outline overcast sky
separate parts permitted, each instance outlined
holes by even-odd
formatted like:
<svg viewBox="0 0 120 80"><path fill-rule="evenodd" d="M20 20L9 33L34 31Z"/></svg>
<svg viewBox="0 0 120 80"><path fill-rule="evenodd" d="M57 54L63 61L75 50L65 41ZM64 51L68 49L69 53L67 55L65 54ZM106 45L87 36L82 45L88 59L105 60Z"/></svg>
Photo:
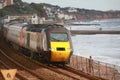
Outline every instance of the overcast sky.
<svg viewBox="0 0 120 80"><path fill-rule="evenodd" d="M100 10L104 11L113 10L120 10L120 0L23 0L21 1L32 3L30 2L39 3L49 3L55 5L57 5L61 7L73 7L80 8L89 9Z"/></svg>

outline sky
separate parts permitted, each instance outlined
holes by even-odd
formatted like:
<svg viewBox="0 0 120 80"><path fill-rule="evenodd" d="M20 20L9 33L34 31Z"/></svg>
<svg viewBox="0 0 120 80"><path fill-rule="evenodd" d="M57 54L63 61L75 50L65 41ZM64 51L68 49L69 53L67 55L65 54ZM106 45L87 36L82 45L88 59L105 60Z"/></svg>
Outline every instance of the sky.
<svg viewBox="0 0 120 80"><path fill-rule="evenodd" d="M91 9L104 11L113 10L120 10L120 0L22 0L22 1L30 3L32 2L35 3L47 3L60 6L61 7L73 7L78 8Z"/></svg>

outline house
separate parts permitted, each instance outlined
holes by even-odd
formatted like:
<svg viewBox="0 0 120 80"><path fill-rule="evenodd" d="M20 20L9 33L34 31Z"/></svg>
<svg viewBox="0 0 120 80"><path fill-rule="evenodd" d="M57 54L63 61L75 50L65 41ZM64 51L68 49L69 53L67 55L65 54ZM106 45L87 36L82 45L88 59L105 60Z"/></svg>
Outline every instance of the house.
<svg viewBox="0 0 120 80"><path fill-rule="evenodd" d="M58 13L57 15L59 19L70 20L72 20L74 17L74 15L65 13Z"/></svg>
<svg viewBox="0 0 120 80"><path fill-rule="evenodd" d="M68 7L68 12L71 12L69 13L73 12L77 12L77 9L72 7L70 7L69 9Z"/></svg>
<svg viewBox="0 0 120 80"><path fill-rule="evenodd" d="M54 20L55 18L55 16L51 7L44 6L43 8L45 9L47 15L47 19L49 19Z"/></svg>
<svg viewBox="0 0 120 80"><path fill-rule="evenodd" d="M13 5L13 0L0 0L0 9L4 8L2 7Z"/></svg>
<svg viewBox="0 0 120 80"><path fill-rule="evenodd" d="M19 19L23 20L31 24L38 24L39 23L39 19L37 15L38 14L26 14L22 15L6 15L4 18L4 23L6 23L12 20Z"/></svg>

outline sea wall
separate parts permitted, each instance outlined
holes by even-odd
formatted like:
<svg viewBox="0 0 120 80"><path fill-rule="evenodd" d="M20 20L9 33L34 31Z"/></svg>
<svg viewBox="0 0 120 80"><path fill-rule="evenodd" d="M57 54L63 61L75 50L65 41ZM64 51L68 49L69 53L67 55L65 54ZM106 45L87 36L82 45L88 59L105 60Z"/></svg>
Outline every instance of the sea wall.
<svg viewBox="0 0 120 80"><path fill-rule="evenodd" d="M72 34L120 34L120 31L116 31L104 30L70 30Z"/></svg>

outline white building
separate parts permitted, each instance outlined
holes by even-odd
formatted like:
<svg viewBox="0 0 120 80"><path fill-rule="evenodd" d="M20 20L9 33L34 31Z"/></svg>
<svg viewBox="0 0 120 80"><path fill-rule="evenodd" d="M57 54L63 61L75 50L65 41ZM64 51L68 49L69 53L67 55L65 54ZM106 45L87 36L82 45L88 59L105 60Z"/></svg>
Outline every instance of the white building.
<svg viewBox="0 0 120 80"><path fill-rule="evenodd" d="M34 24L38 24L39 22L37 14L34 14L30 17L32 18L28 18L32 21L30 23Z"/></svg>
<svg viewBox="0 0 120 80"><path fill-rule="evenodd" d="M77 12L77 9L71 7L71 8L68 9L68 12Z"/></svg>
<svg viewBox="0 0 120 80"><path fill-rule="evenodd" d="M69 14L59 13L58 14L58 18L61 19L70 20L74 18L74 16Z"/></svg>
<svg viewBox="0 0 120 80"><path fill-rule="evenodd" d="M8 22L12 20L19 19L23 20L31 24L39 24L39 19L37 15L38 14L29 14L27 15L8 15L4 17L4 23Z"/></svg>

